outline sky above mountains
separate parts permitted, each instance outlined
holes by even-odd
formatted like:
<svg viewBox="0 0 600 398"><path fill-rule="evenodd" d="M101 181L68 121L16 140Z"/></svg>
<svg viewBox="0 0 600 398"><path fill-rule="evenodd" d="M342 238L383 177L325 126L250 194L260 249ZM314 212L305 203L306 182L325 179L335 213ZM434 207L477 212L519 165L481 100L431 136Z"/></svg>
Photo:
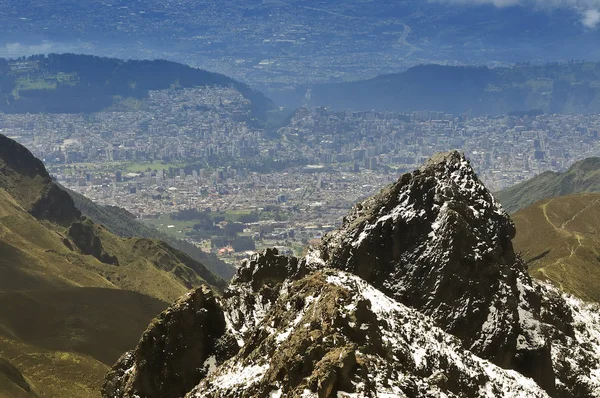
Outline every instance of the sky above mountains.
<svg viewBox="0 0 600 398"><path fill-rule="evenodd" d="M581 21L584 26L591 29L597 28L600 21L600 0L438 0L438 1L452 4L463 5L473 5L492 4L499 8L518 6L526 7L530 7L541 12L548 11L553 11L559 9L569 9L581 14Z"/></svg>

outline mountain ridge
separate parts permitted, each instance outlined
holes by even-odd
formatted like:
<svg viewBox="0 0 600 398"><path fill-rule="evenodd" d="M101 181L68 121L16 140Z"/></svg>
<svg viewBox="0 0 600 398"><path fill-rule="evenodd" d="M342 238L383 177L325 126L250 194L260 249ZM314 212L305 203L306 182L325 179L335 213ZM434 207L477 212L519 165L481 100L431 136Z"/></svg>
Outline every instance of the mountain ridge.
<svg viewBox="0 0 600 398"><path fill-rule="evenodd" d="M130 98L141 100L148 97L148 90L158 90L204 86L235 87L250 103L250 107L253 117L264 121L268 111L274 109L274 103L260 92L251 88L247 85L224 75L165 60L127 60L79 54L66 53L61 54L35 55L14 60L0 59L0 96L3 100L0 104L0 111L7 113L85 113L98 112L117 104L119 100Z"/></svg>
<svg viewBox="0 0 600 398"><path fill-rule="evenodd" d="M221 341L238 342L232 352L229 344L199 357L196 362L181 369L178 355L152 355L152 362L165 361L167 367L180 369L178 375L159 374L141 366L149 360L142 340L136 349L123 355L104 380L104 397L181 396L169 389L178 385L187 390L194 380L200 381L185 397L339 397L362 396L535 397L596 397L600 391L600 307L596 304L586 304L546 284L534 281L526 272L525 264L512 249L514 227L509 217L479 180L463 155L453 152L436 157L420 169L403 175L397 182L352 208L339 229L329 234L303 258L283 256L271 248L243 262L222 298L217 298L211 316L202 310L190 293L164 314L175 320L177 313L189 313L191 306L206 316L224 317L226 327L214 336ZM210 337L199 342L185 322L169 322L167 336L178 335L181 343L215 347ZM134 382L152 377L159 378L149 389ZM154 335L164 327L154 322L145 333ZM422 298L411 296L412 289L419 287Z"/></svg>
<svg viewBox="0 0 600 398"><path fill-rule="evenodd" d="M82 216L80 211L76 208L73 199L52 180L41 162L32 155L26 148L4 136L0 135L0 187L12 198L17 200L16 206L11 206L16 212L20 206L35 219L28 219L20 213L19 218L33 229L42 231L50 245L51 251L66 259L65 264L69 263L68 258L78 253L95 258L99 262L88 265L88 269L94 269L108 286L127 282L121 280L132 276L133 269L123 265L134 264L133 268L144 269L149 272L156 267L155 277L164 278L159 275L173 274L175 285L179 285L177 294L168 293L168 288L156 296L165 301L172 301L189 289L200 284L204 281L218 289L225 288L225 282L215 277L200 264L186 255L156 240L146 239L123 239L112 234L105 228ZM143 293L153 294L148 283L143 282L137 287ZM35 246L38 242L15 230L16 234ZM37 226L35 220L49 221L43 226ZM112 277L112 282L105 281L107 276ZM61 249L67 250L66 254L61 254ZM53 233L55 242L50 243ZM106 270L102 264L109 265ZM15 170L10 165L16 165Z"/></svg>
<svg viewBox="0 0 600 398"><path fill-rule="evenodd" d="M540 200L547 199L558 196L587 192L600 192L600 158L594 157L584 159L575 163L564 172L559 172L547 171L536 176L530 179L498 192L494 194L506 210L512 213L524 208Z"/></svg>
<svg viewBox="0 0 600 398"><path fill-rule="evenodd" d="M505 67L456 66L433 64L418 65L400 73L381 75L370 79L351 82L322 84L312 87L309 104L315 106L323 106L341 109L394 111L399 112L410 112L424 110L440 111L457 115L467 114L472 116L508 114L513 112L522 113L532 111L538 113L596 113L600 108L600 93L594 82L600 81L600 62L571 62L540 65L517 65Z"/></svg>
<svg viewBox="0 0 600 398"><path fill-rule="evenodd" d="M213 254L206 253L191 243L181 240L175 239L161 232L138 221L134 215L122 208L111 206L105 206L99 205L82 195L63 187L69 194L75 202L75 206L88 218L89 218L95 223L103 226L114 234L124 238L130 238L135 237L152 239L162 241L188 255L203 264L212 273L226 281L229 281L235 273L234 267L221 260Z"/></svg>
<svg viewBox="0 0 600 398"><path fill-rule="evenodd" d="M225 282L211 274L201 263L155 239L121 238L83 216L68 193L53 181L41 162L24 147L0 134L0 358L8 360L18 371L0 367L0 395L11 395L27 386L15 376L22 375L34 394L41 396L68 396L85 398L99 396L102 376L123 351L132 348L147 324L171 302L192 288L203 285L220 292L225 286ZM18 380L17 385L6 380Z"/></svg>

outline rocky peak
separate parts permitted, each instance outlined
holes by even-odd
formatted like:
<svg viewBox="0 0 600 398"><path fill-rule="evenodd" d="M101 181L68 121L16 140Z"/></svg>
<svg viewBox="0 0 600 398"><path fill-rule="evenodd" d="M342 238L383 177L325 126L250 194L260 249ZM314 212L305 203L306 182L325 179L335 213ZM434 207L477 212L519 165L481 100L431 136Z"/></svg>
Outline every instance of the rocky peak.
<svg viewBox="0 0 600 398"><path fill-rule="evenodd" d="M297 258L280 255L275 247L255 255L249 259L242 262L223 297L223 304L227 311L227 318L231 328L231 333L236 336L239 346L243 346L244 342L255 327L260 324L280 295L285 282L301 279L315 269L307 266L306 261Z"/></svg>
<svg viewBox="0 0 600 398"><path fill-rule="evenodd" d="M356 205L345 218L342 227L326 236L316 252L326 265L356 274L395 299L433 318L440 327L461 339L465 347L500 366L520 370L551 392L554 388L550 352L546 338L539 325L540 298L533 287L523 262L515 255L511 242L515 232L513 222L478 178L464 155L455 151L434 156L420 169L404 175L395 183L385 188L378 194Z"/></svg>
<svg viewBox="0 0 600 398"><path fill-rule="evenodd" d="M326 236L321 244L301 259L281 255L275 250L267 250L242 263L230 286L211 311L226 324L217 334L235 341L221 363L198 376L201 380L185 397L283 397L324 398L366 396L422 397L429 396L468 397L600 397L600 313L597 306L584 304L547 285L536 283L527 274L524 264L512 249L513 223L476 176L465 157L455 151L432 158L424 167L404 176L377 195L353 207L340 229ZM117 364L107 379L107 385L121 385L130 378L132 360L125 365ZM171 333L155 334L156 357L151 361L171 363L171 354L163 342ZM196 329L172 326L187 343ZM203 355L188 365L202 368ZM144 364L144 354L137 350L135 359ZM177 377L171 378L173 385L181 385ZM179 377L188 374L180 367ZM175 357L180 355L177 347L173 347ZM180 306L175 312L188 311Z"/></svg>

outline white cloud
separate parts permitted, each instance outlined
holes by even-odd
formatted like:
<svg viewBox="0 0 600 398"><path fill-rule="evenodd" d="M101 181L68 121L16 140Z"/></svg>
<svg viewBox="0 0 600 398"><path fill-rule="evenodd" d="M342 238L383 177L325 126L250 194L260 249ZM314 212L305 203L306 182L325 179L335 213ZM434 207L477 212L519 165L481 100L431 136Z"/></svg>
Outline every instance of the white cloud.
<svg viewBox="0 0 600 398"><path fill-rule="evenodd" d="M541 9L554 9L565 8L572 9L581 14L581 22L585 27L593 29L600 26L600 0L429 0L432 1L460 4L475 4L480 5L487 4L491 4L499 8L514 6L529 6Z"/></svg>
<svg viewBox="0 0 600 398"><path fill-rule="evenodd" d="M17 42L6 43L2 52L11 55L18 56L30 54L34 54L47 53L52 51L54 47L54 43L45 41L41 43L32 45L24 44Z"/></svg>
<svg viewBox="0 0 600 398"><path fill-rule="evenodd" d="M585 11L583 15L582 22L586 27L593 29L597 27L600 22L600 13L598 10L594 9L590 9Z"/></svg>

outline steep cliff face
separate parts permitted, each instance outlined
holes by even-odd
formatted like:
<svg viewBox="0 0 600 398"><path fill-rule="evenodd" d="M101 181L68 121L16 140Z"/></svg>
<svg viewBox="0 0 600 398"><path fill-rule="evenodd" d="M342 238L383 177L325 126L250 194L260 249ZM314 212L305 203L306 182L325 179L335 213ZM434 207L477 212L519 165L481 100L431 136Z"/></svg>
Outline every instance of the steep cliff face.
<svg viewBox="0 0 600 398"><path fill-rule="evenodd" d="M215 367L231 356L238 348L232 336L227 333L224 314L212 291L203 287L187 294L165 311L149 326L135 350L124 354L110 372L103 387L103 395L113 397L161 397L168 398L181 397L196 385Z"/></svg>
<svg viewBox="0 0 600 398"><path fill-rule="evenodd" d="M332 232L304 258L285 257L270 249L242 263L214 313L222 313L228 334L237 341L227 360L208 371L186 397L431 397L600 397L600 314L597 307L567 296L550 286L534 282L528 275L521 259L513 252L511 240L515 232L511 220L477 178L465 157L454 152L434 157L421 169L401 177L398 182L353 208L338 231ZM107 384L121 382L114 372L107 377ZM202 358L198 358L193 366L202 367ZM168 361L170 353L160 354Z"/></svg>

